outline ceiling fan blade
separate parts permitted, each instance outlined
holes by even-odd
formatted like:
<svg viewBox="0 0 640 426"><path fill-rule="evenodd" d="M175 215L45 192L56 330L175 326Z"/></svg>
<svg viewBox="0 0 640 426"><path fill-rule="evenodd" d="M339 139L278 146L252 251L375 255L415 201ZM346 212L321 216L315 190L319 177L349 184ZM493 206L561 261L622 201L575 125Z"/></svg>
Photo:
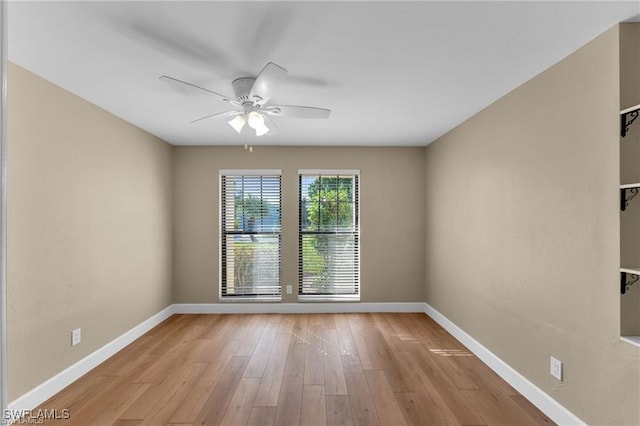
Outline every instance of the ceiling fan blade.
<svg viewBox="0 0 640 426"><path fill-rule="evenodd" d="M331 110L327 109L303 106L283 106L280 105L276 106L270 106L261 110L270 115L297 118L322 119L330 118Z"/></svg>
<svg viewBox="0 0 640 426"><path fill-rule="evenodd" d="M289 2L259 2L252 5L251 12L244 17L244 25L236 25L236 33L233 38L236 44L236 51L243 55L246 65L252 64L254 59L261 58L268 58L275 49L282 44L282 40L286 38L288 30L292 23L293 14L297 6Z"/></svg>
<svg viewBox="0 0 640 426"><path fill-rule="evenodd" d="M263 105L271 98L273 94L285 79L288 71L274 63L269 62L258 75L252 87L249 96L252 101L256 98L260 98L256 103L259 105Z"/></svg>
<svg viewBox="0 0 640 426"><path fill-rule="evenodd" d="M197 119L190 122L190 124L193 124L207 119L214 118L226 118L231 117L242 114L242 111L224 111L226 112L217 113L208 115Z"/></svg>
<svg viewBox="0 0 640 426"><path fill-rule="evenodd" d="M113 26L114 30L127 37L133 42L155 50L181 62L198 67L210 69L221 78L226 80L232 78L236 71L237 66L232 55L227 55L223 51L212 46L211 40L204 37L199 37L187 28L177 25L165 25L159 26L151 20L147 21L133 20L122 21L118 19L109 20L108 25Z"/></svg>
<svg viewBox="0 0 640 426"><path fill-rule="evenodd" d="M233 98L212 91L201 87L166 75L163 75L158 78L162 81L173 85L177 87L193 89L199 92L203 92L216 97L220 99L219 100L232 103L233 102Z"/></svg>

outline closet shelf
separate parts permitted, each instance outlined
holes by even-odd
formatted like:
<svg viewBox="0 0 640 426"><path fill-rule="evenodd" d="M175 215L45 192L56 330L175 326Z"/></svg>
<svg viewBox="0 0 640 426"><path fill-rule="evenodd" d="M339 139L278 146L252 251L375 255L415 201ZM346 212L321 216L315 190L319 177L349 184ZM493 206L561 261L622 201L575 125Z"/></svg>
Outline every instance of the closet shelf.
<svg viewBox="0 0 640 426"><path fill-rule="evenodd" d="M640 336L621 336L621 340L622 340L633 345L640 347Z"/></svg>
<svg viewBox="0 0 640 426"><path fill-rule="evenodd" d="M631 125L637 118L640 112L640 104L620 111L621 127L621 136L625 137Z"/></svg>
<svg viewBox="0 0 640 426"><path fill-rule="evenodd" d="M628 290L630 286L637 282L640 278L640 266L636 267L620 268L621 277L620 282L620 288L621 294L625 294Z"/></svg>

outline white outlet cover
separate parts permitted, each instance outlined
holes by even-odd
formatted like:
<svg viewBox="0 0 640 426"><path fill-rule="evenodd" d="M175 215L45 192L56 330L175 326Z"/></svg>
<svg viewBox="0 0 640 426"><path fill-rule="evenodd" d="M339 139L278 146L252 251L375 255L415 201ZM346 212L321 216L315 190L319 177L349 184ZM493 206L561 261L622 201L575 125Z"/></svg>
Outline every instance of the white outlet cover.
<svg viewBox="0 0 640 426"><path fill-rule="evenodd" d="M287 294L292 294L292 285L288 285L287 284L286 289Z"/></svg>
<svg viewBox="0 0 640 426"><path fill-rule="evenodd" d="M554 377L560 381L564 380L563 379L563 369L562 362L554 357L550 357L550 374Z"/></svg>
<svg viewBox="0 0 640 426"><path fill-rule="evenodd" d="M71 345L74 346L80 343L81 341L81 329L80 328L72 330L71 335Z"/></svg>

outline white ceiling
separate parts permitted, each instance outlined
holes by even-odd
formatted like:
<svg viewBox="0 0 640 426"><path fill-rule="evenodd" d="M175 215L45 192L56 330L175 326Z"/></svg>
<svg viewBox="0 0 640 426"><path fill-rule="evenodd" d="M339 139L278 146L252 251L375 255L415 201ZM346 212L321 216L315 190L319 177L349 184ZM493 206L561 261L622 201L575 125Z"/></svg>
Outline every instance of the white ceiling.
<svg viewBox="0 0 640 426"><path fill-rule="evenodd" d="M493 2L483 1L461 2L219 2L215 1L133 2L18 2L9 3L9 60L175 145L228 145L232 144L418 146L424 146L620 21L637 20L640 13L639 1ZM190 125L195 118L229 109L228 105L210 96L181 92L157 79L164 74L195 83L222 94L232 94L231 81L236 77L255 76L269 60L289 69L289 76L270 103L325 107L333 110L329 120L276 118L280 134L260 137L238 134L222 120L210 120Z"/></svg>

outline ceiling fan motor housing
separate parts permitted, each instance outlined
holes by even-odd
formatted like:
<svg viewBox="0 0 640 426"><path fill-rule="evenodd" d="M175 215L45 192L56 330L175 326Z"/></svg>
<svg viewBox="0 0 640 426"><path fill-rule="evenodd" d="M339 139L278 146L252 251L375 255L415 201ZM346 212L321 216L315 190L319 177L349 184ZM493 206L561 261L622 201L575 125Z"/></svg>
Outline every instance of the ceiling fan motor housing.
<svg viewBox="0 0 640 426"><path fill-rule="evenodd" d="M256 79L254 78L245 77L236 79L232 83L233 90L237 101L241 103L249 102L254 103L254 100L249 98L250 92L253 86Z"/></svg>

